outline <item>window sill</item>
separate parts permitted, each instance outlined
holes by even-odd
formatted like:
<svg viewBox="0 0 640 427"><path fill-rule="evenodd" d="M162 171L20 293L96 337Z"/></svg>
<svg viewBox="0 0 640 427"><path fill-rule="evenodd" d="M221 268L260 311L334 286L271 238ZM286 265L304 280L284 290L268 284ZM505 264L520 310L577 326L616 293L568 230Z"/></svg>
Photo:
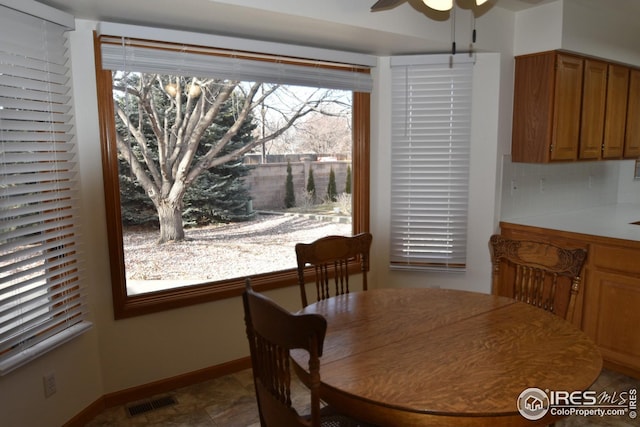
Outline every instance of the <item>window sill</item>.
<svg viewBox="0 0 640 427"><path fill-rule="evenodd" d="M123 296L123 302L115 312L116 320L178 308L185 307L196 304L210 302L229 298L240 297L245 289L245 277L240 277L221 282L190 286L131 296ZM260 292L293 286L298 286L297 269L290 269L277 272L267 273L250 277L253 289ZM349 264L349 272L354 273L359 271L360 267L358 262L354 261ZM307 267L305 274L305 282L309 282L314 275L312 267Z"/></svg>
<svg viewBox="0 0 640 427"><path fill-rule="evenodd" d="M122 304L116 304L115 319L121 319L173 309L203 303L241 296L245 288L245 276L221 282L201 284L130 296L122 295ZM295 268L278 272L251 276L253 288L259 292L280 288L297 285L297 274ZM117 300L119 296L113 296Z"/></svg>
<svg viewBox="0 0 640 427"><path fill-rule="evenodd" d="M3 376L39 357L86 332L92 327L92 323L87 321L82 321L47 339L7 359L0 362L0 376Z"/></svg>

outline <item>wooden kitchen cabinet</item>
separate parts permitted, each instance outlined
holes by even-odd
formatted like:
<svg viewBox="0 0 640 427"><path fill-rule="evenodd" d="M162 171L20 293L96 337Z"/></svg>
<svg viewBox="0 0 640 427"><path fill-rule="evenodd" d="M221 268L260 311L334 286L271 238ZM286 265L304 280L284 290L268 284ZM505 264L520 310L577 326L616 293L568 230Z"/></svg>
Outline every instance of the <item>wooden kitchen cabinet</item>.
<svg viewBox="0 0 640 427"><path fill-rule="evenodd" d="M543 162L577 159L580 124L583 71L583 58L555 51L516 57L512 146L512 160L516 162Z"/></svg>
<svg viewBox="0 0 640 427"><path fill-rule="evenodd" d="M640 292L640 242L595 236L501 222L501 234L507 237L542 241L568 247L585 248L588 254L582 276L582 286L576 302L574 324L590 336L598 346L602 354L606 367L640 379Z"/></svg>
<svg viewBox="0 0 640 427"><path fill-rule="evenodd" d="M628 368L640 370L640 331L638 327L640 319L640 269L637 262L640 252L613 246L595 245L590 248L593 258L586 272L587 278L583 311L583 329L598 345L604 359L619 370L624 371Z"/></svg>
<svg viewBox="0 0 640 427"><path fill-rule="evenodd" d="M584 71L582 105L579 150L579 158L596 160L601 158L604 134L604 123L607 94L607 82L608 64L602 61L587 59L584 64Z"/></svg>
<svg viewBox="0 0 640 427"><path fill-rule="evenodd" d="M627 110L627 104L629 81L629 68L624 66L609 64L608 69L607 94L605 123L602 155L602 159L622 158L624 147Z"/></svg>
<svg viewBox="0 0 640 427"><path fill-rule="evenodd" d="M630 71L626 127L624 158L631 158L640 157L640 70L633 69Z"/></svg>
<svg viewBox="0 0 640 427"><path fill-rule="evenodd" d="M513 162L543 163L563 161L633 158L640 156L640 71L634 68L591 57L560 51L549 51L515 57L515 72L512 145L511 153Z"/></svg>

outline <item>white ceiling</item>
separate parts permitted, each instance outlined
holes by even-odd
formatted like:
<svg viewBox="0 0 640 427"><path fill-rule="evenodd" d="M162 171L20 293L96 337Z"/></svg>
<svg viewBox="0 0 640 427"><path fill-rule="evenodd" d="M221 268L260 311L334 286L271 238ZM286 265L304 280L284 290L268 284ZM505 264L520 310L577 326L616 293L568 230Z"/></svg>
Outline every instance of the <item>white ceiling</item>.
<svg viewBox="0 0 640 427"><path fill-rule="evenodd" d="M243 37L272 41L336 49L380 55L403 54L425 50L424 39L369 28L291 14L277 13L267 8L244 7L240 5L253 3L239 0L72 0L36 0L69 13L77 18L101 21L107 21ZM499 7L514 11L525 9L556 0L490 0L486 7ZM342 0L346 2L361 2L366 13L376 0ZM384 15L391 12L382 11L375 13L372 19L383 19ZM409 4L401 5L397 8L407 8L419 0L408 0ZM463 2L468 0L457 0Z"/></svg>

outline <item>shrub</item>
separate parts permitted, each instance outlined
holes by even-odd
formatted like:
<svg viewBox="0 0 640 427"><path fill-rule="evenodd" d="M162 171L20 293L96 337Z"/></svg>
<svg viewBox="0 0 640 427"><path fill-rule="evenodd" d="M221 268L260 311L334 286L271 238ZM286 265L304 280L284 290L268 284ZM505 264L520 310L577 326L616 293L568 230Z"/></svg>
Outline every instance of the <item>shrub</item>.
<svg viewBox="0 0 640 427"><path fill-rule="evenodd" d="M346 174L345 193L347 194L351 194L351 182L352 178L351 175L351 166L349 165L348 164Z"/></svg>
<svg viewBox="0 0 640 427"><path fill-rule="evenodd" d="M310 166L306 189L308 195L310 195L313 204L315 202L315 198L316 192L314 177L313 172L313 170Z"/></svg>
<svg viewBox="0 0 640 427"><path fill-rule="evenodd" d="M332 167L330 170L329 181L327 189L327 200L331 202L333 202L337 201L337 195L336 182L335 173Z"/></svg>
<svg viewBox="0 0 640 427"><path fill-rule="evenodd" d="M285 197L284 202L285 208L291 208L296 206L295 198L293 180L292 170L290 162L288 160L287 165L287 173L285 187Z"/></svg>

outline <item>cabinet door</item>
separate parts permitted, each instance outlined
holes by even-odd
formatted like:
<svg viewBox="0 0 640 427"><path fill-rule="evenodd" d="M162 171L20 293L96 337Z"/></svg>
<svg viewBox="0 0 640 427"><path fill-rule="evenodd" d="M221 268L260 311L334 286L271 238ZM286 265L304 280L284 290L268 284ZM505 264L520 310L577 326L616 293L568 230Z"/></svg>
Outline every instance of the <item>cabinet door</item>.
<svg viewBox="0 0 640 427"><path fill-rule="evenodd" d="M554 73L556 57L555 52L547 52L545 53L520 56L515 58L515 77L513 115L512 144L511 154L513 162L528 162L543 163L549 161L549 155L551 139L551 129L553 113L553 103Z"/></svg>
<svg viewBox="0 0 640 427"><path fill-rule="evenodd" d="M640 70L634 69L630 72L629 88L626 127L626 130L624 156L628 158L640 157Z"/></svg>
<svg viewBox="0 0 640 427"><path fill-rule="evenodd" d="M553 123L553 132L550 157L551 160L577 160L579 138L581 107L583 71L583 60L578 57L558 53L556 64L555 93Z"/></svg>
<svg viewBox="0 0 640 427"><path fill-rule="evenodd" d="M586 292L583 316L583 329L598 345L605 360L636 370L640 370L640 332L638 328L640 321L640 288L637 278L625 275L606 272L599 270L590 270L585 288Z"/></svg>
<svg viewBox="0 0 640 427"><path fill-rule="evenodd" d="M599 159L601 155L603 142L605 111L607 88L607 72L608 68L607 63L595 60L587 59L584 65L584 72L582 106L579 152L579 159Z"/></svg>
<svg viewBox="0 0 640 427"><path fill-rule="evenodd" d="M627 109L627 104L629 81L629 68L617 65L609 64L607 91L606 112L604 134L603 158L621 158L623 153L625 136Z"/></svg>

